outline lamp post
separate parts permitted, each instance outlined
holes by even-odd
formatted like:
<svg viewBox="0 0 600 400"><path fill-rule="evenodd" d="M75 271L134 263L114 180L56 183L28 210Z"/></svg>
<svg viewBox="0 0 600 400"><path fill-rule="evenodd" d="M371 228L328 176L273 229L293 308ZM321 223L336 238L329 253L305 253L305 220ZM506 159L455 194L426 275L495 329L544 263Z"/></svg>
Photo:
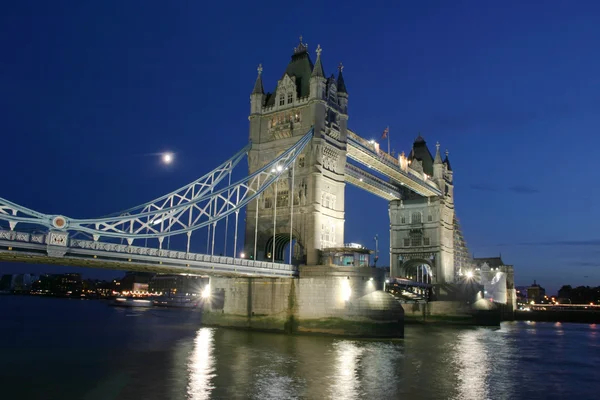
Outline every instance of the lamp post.
<svg viewBox="0 0 600 400"><path fill-rule="evenodd" d="M374 267L376 267L376 264L378 260L378 234L376 234L374 238L375 242L375 252L374 263Z"/></svg>

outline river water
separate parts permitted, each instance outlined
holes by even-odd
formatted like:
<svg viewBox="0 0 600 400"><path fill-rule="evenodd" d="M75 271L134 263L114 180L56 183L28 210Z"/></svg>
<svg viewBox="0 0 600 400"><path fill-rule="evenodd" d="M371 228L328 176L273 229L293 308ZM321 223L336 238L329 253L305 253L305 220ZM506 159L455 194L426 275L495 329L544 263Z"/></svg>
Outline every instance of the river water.
<svg viewBox="0 0 600 400"><path fill-rule="evenodd" d="M600 326L592 325L514 322L502 324L501 329L407 326L404 340L354 340L327 337L291 336L203 327L199 325L199 314L185 310L139 310L110 307L104 302L0 295L0 399L80 400L255 399L561 399L600 399Z"/></svg>

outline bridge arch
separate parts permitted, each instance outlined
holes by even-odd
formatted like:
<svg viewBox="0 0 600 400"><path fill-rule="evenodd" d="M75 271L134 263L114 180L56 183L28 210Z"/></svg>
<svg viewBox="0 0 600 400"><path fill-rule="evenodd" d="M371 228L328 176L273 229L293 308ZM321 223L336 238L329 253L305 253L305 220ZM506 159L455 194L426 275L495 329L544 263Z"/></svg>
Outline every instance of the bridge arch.
<svg viewBox="0 0 600 400"><path fill-rule="evenodd" d="M403 276L410 279L419 282L432 284L433 280L433 274L434 268L430 261L423 259L414 259L408 261L401 266L400 271Z"/></svg>
<svg viewBox="0 0 600 400"><path fill-rule="evenodd" d="M273 242L275 242L275 256L274 258L275 262L289 263L289 252L292 252L292 264L297 265L305 263L305 248L298 234L294 232L291 237L291 242L290 239L290 231L286 232L281 232L269 237L264 246L263 253L264 259L267 261L273 260Z"/></svg>

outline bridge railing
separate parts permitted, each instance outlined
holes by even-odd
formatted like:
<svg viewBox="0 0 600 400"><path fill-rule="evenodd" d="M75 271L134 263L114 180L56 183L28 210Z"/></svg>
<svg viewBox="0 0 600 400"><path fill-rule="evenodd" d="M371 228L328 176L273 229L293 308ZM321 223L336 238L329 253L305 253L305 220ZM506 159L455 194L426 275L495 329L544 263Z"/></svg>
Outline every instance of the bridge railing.
<svg viewBox="0 0 600 400"><path fill-rule="evenodd" d="M65 244L67 249L82 249L110 253L125 253L133 255L147 256L161 258L195 261L227 265L235 265L272 270L290 271L294 272L297 271L297 267L290 264L276 263L223 256L217 256L198 253L190 253L183 251L153 248L114 243L69 238ZM33 234L11 230L4 230L0 229L0 241L5 240L11 242L15 242L30 243L43 245L48 244L48 235L44 234Z"/></svg>

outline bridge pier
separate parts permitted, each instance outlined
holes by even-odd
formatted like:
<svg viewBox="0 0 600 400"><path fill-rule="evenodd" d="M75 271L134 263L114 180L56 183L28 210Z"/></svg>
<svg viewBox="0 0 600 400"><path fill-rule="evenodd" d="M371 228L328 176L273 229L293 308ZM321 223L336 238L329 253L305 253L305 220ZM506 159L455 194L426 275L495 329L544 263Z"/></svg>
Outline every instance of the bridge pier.
<svg viewBox="0 0 600 400"><path fill-rule="evenodd" d="M398 301L391 295L383 291L384 275L379 271L375 271L371 268L347 268L320 266L302 266L299 278L224 278L217 277L211 278L211 299L205 303L203 323L207 325L292 333L330 334L334 335L368 337L403 337L403 322L404 311Z"/></svg>

